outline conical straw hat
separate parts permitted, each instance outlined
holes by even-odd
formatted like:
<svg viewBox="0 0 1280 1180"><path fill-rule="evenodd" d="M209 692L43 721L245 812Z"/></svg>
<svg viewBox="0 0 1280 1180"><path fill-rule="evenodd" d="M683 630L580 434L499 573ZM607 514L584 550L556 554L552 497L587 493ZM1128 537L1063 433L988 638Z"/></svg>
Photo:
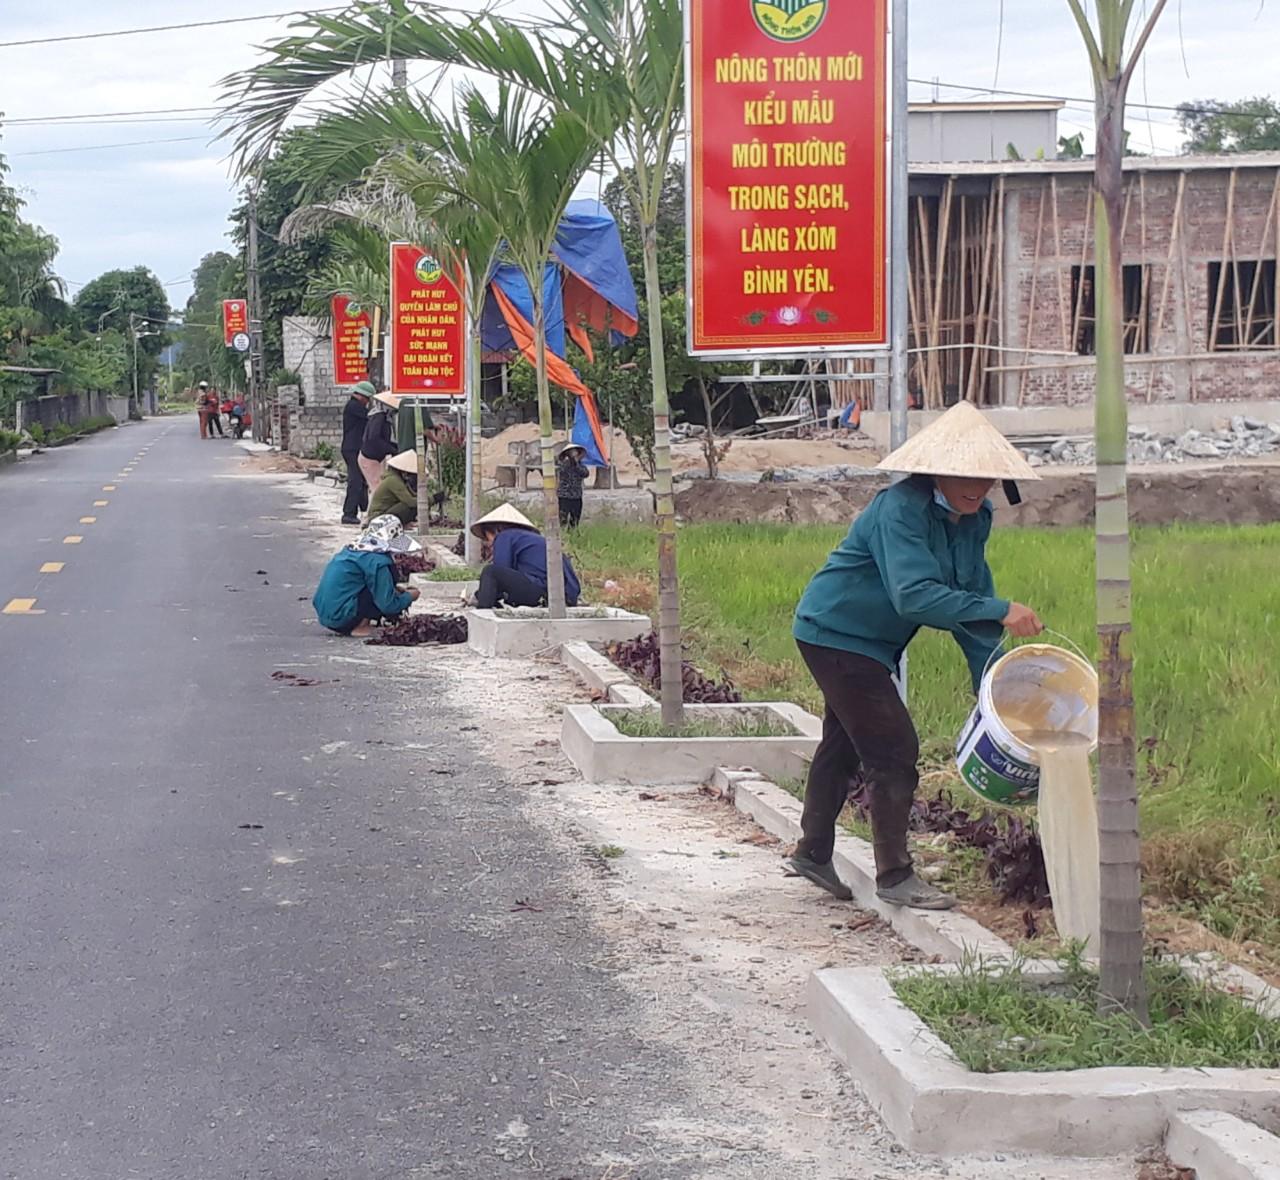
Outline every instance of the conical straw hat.
<svg viewBox="0 0 1280 1180"><path fill-rule="evenodd" d="M1008 442L980 411L967 401L961 401L877 464L878 469L900 473L940 475L1007 480L1037 480L1041 478L1014 446Z"/></svg>
<svg viewBox="0 0 1280 1180"><path fill-rule="evenodd" d="M414 449L407 449L389 458L387 462L390 467L402 472L416 474L418 469L417 454Z"/></svg>
<svg viewBox="0 0 1280 1180"><path fill-rule="evenodd" d="M385 391L376 394L374 399L392 409L396 409L405 395L393 394Z"/></svg>
<svg viewBox="0 0 1280 1180"><path fill-rule="evenodd" d="M479 536L482 528L487 525L500 525L518 527L533 531L538 531L535 525L511 504L503 503L473 524L471 530L474 535Z"/></svg>

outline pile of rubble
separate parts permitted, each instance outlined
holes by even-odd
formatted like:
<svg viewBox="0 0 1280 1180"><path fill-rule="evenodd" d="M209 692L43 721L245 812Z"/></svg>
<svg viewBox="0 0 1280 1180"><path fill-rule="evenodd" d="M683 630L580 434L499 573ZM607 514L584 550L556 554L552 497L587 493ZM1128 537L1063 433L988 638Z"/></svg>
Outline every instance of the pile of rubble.
<svg viewBox="0 0 1280 1180"><path fill-rule="evenodd" d="M1266 422L1255 418L1236 415L1228 426L1208 433L1191 428L1179 435L1160 435L1143 426L1129 428L1128 457L1130 463L1167 464L1258 457L1280 452L1280 421ZM1055 465L1092 466L1096 460L1093 440L1062 438L1047 448L1029 448L1024 451L1032 467Z"/></svg>

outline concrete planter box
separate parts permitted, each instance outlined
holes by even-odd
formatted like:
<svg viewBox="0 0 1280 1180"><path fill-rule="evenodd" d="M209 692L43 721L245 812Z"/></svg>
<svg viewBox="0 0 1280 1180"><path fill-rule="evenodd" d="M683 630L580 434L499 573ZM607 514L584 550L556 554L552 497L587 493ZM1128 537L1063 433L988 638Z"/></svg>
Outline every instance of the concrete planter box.
<svg viewBox="0 0 1280 1180"><path fill-rule="evenodd" d="M648 633L652 628L649 617L610 607L570 607L566 619L550 620L546 608L474 609L467 612L470 647L484 656L527 657L546 652L556 653L563 644L574 641L603 644L632 639Z"/></svg>
<svg viewBox="0 0 1280 1180"><path fill-rule="evenodd" d="M797 731L795 735L775 737L629 737L618 730L609 714L635 706L629 702L619 706L571 705L565 709L560 746L586 781L646 785L700 783L722 765L751 766L779 778L802 775L821 738L821 721L797 706L786 702L751 702L739 704L685 706L689 717L768 712Z"/></svg>
<svg viewBox="0 0 1280 1180"><path fill-rule="evenodd" d="M432 581L429 574L412 574L409 583L420 591L420 603L446 603L458 610L462 609L462 601L464 594L468 601L476 594L479 585L478 580L456 581Z"/></svg>
<svg viewBox="0 0 1280 1180"><path fill-rule="evenodd" d="M974 1073L963 1066L917 1015L900 1003L881 968L833 968L812 974L806 996L811 1025L854 1074L862 1091L908 1150L948 1155L1018 1150L1064 1156L1100 1156L1128 1153L1162 1141L1172 1118L1181 1111L1210 1110L1234 1114L1266 1127L1280 1127L1280 1074L1276 1070L1112 1068L1073 1071Z"/></svg>

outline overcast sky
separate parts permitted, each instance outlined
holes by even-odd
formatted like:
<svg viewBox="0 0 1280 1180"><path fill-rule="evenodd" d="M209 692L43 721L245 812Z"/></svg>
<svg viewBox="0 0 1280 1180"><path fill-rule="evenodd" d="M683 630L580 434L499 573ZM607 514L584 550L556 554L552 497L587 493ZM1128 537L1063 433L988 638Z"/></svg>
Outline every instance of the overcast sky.
<svg viewBox="0 0 1280 1180"><path fill-rule="evenodd" d="M235 200L222 147L198 121L141 121L123 125L7 125L0 127L0 147L11 168L10 178L28 202L28 216L60 239L59 270L74 290L104 270L146 264L167 284L173 304L181 307L190 291L190 273L203 254L226 246L226 217ZM285 31L286 21L261 22L35 46L0 46L0 111L8 119L209 106L217 101L219 79L256 61L258 46ZM941 99L972 97L977 89L994 87L1079 98L1090 93L1084 57L1064 0L912 0L911 76L975 89L938 88ZM1280 0L1172 0L1130 97L1134 102L1169 105L1191 98L1236 99L1274 92L1274 62L1280 47ZM0 43L285 11L289 0L42 0L0 0ZM1141 151L1175 152L1180 139L1171 112L1131 110L1132 143ZM1068 135L1087 126L1089 107L1074 102L1062 115L1061 131ZM542 0L511 0L506 11L536 12ZM913 100L932 97L930 86L912 85Z"/></svg>

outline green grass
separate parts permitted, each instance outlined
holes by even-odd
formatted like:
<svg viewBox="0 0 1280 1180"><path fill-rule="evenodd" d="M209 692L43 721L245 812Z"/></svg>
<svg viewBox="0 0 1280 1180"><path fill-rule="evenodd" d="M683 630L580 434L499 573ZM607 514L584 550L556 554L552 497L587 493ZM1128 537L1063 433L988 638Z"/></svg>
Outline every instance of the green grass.
<svg viewBox="0 0 1280 1180"><path fill-rule="evenodd" d="M1141 1029L1124 1016L1099 1017L1096 1013L1097 976L1069 956L1062 959L1063 977L1049 984L1024 974L1022 961L993 965L969 961L957 973L905 972L892 980L896 995L930 1027L969 1069L979 1072L1067 1070L1114 1066L1203 1068L1226 1067L1274 1069L1280 1065L1280 1021L1270 1020L1233 997L1187 977L1174 962L1152 963L1147 969L1152 1027Z"/></svg>
<svg viewBox="0 0 1280 1180"><path fill-rule="evenodd" d="M1143 823L1150 880L1219 933L1280 948L1280 704L1276 669L1280 667L1280 525L1188 526L1137 530L1133 551L1135 684ZM839 527L692 525L681 528L679 547L683 628L693 658L708 671L725 670L750 699L790 699L820 713L822 700L797 654L790 632L793 609L807 582L846 530ZM999 592L1036 608L1049 626L1095 654L1092 531L1009 529L994 533L988 551ZM945 763L972 701L966 666L950 636L925 630L910 648L910 696L927 762ZM570 541L575 563L593 589L610 577L621 583L626 606L651 608L656 545L651 527L588 523Z"/></svg>
<svg viewBox="0 0 1280 1180"><path fill-rule="evenodd" d="M427 576L428 581L446 583L474 581L477 577L477 572L468 566L440 566L431 571Z"/></svg>
<svg viewBox="0 0 1280 1180"><path fill-rule="evenodd" d="M690 715L682 728L663 725L659 711L655 709L611 710L605 715L624 736L639 738L705 738L712 737L759 738L795 736L797 731L787 722L762 710L752 713L726 711L721 714Z"/></svg>

